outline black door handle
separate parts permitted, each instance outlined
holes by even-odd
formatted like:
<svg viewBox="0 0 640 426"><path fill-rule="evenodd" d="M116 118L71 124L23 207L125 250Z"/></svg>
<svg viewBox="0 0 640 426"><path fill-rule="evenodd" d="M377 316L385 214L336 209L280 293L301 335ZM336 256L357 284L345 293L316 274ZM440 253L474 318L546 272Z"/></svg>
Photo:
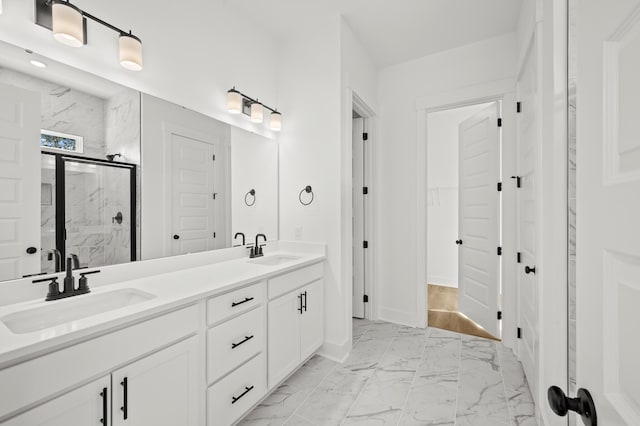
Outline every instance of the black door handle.
<svg viewBox="0 0 640 426"><path fill-rule="evenodd" d="M566 416L569 411L573 411L577 413L581 416L585 426L597 426L597 416L595 404L588 390L582 388L578 389L577 398L568 398L562 389L556 386L551 386L548 390L548 401L551 408L554 413L559 416Z"/></svg>
<svg viewBox="0 0 640 426"><path fill-rule="evenodd" d="M524 269L526 274L530 274L531 273L535 274L536 273L536 269L535 266L531 267L527 266L526 265Z"/></svg>
<svg viewBox="0 0 640 426"><path fill-rule="evenodd" d="M123 418L125 421L128 417L128 380L126 376L120 384L123 386L123 407L122 405L121 410L123 413Z"/></svg>
<svg viewBox="0 0 640 426"><path fill-rule="evenodd" d="M180 239L180 236L176 234L174 236L173 234L173 239L176 240Z"/></svg>
<svg viewBox="0 0 640 426"><path fill-rule="evenodd" d="M456 239L456 244L458 245L462 245L462 241L463 240L459 239L457 241Z"/></svg>
<svg viewBox="0 0 640 426"><path fill-rule="evenodd" d="M105 387L100 394L102 398L102 404L103 416L100 420L100 423L106 426L108 425L108 405L107 388Z"/></svg>
<svg viewBox="0 0 640 426"><path fill-rule="evenodd" d="M35 247L29 247L26 249L26 253L29 254L33 254L37 253L37 248Z"/></svg>

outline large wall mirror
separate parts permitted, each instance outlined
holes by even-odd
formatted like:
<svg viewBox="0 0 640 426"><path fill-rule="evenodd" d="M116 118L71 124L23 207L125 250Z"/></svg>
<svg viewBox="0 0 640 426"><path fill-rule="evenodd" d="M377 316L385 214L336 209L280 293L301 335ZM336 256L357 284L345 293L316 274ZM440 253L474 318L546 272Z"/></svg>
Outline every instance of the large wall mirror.
<svg viewBox="0 0 640 426"><path fill-rule="evenodd" d="M234 127L167 101L147 95L0 41L0 280L9 280L64 271L70 258L71 268L100 267L134 261L225 248L249 242L258 233L265 234L269 240L278 240L278 147L276 141Z"/></svg>

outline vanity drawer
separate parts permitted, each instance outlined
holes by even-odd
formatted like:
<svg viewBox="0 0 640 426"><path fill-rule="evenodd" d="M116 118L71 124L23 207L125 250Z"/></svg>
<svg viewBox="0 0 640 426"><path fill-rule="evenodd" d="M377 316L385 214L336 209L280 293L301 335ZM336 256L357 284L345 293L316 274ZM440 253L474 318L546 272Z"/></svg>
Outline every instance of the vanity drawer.
<svg viewBox="0 0 640 426"><path fill-rule="evenodd" d="M322 262L282 275L268 280L268 298L273 299L279 296L294 290L304 285L319 279L323 277L324 269L323 263Z"/></svg>
<svg viewBox="0 0 640 426"><path fill-rule="evenodd" d="M212 328L208 330L207 341L208 350L207 355L209 384L214 382L255 355L265 350L265 335L266 331L265 322L265 307L262 306Z"/></svg>
<svg viewBox="0 0 640 426"><path fill-rule="evenodd" d="M240 313L245 312L264 302L264 284L261 282L220 296L209 299L207 304L208 318L208 324L210 325Z"/></svg>
<svg viewBox="0 0 640 426"><path fill-rule="evenodd" d="M260 354L208 389L208 426L214 426L231 425L257 403L266 394L266 371L265 354Z"/></svg>

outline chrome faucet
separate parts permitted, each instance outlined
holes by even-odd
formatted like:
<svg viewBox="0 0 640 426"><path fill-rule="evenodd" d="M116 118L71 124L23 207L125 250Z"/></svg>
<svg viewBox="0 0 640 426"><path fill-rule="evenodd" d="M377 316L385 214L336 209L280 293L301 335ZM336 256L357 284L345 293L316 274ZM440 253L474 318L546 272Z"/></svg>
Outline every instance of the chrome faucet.
<svg viewBox="0 0 640 426"><path fill-rule="evenodd" d="M255 238L255 244L250 254L250 258L260 257L263 256L263 252L262 248L265 244L260 245L259 243L259 239L261 236L266 244L267 239L265 235L263 234L257 234Z"/></svg>

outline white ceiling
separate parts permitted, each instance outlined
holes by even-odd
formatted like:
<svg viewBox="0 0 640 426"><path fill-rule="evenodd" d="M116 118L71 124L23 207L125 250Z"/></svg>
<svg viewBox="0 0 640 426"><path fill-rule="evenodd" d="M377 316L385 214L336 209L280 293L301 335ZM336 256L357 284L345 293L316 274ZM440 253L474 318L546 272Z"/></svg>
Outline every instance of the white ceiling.
<svg viewBox="0 0 640 426"><path fill-rule="evenodd" d="M307 30L328 16L342 15L377 66L381 67L399 63L507 33L515 31L522 0L267 0L224 0L226 6L237 11L248 18L253 25L258 25L278 40L283 40Z"/></svg>

